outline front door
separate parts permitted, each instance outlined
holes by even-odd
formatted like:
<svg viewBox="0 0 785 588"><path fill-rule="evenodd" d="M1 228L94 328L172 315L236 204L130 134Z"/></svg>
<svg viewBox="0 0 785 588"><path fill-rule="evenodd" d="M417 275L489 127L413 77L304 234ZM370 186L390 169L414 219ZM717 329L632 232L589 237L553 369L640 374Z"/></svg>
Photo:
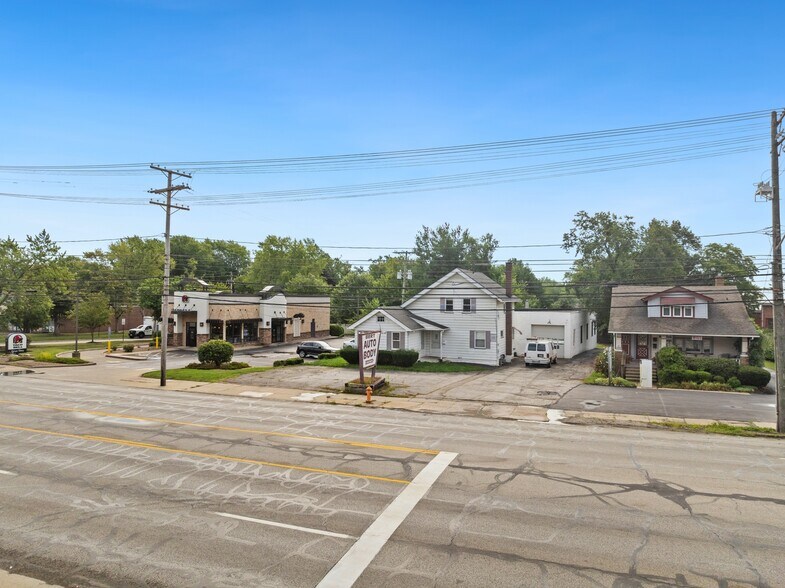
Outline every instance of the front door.
<svg viewBox="0 0 785 588"><path fill-rule="evenodd" d="M186 346L191 347L195 347L197 344L197 327L195 322L186 322L186 335L185 342Z"/></svg>
<svg viewBox="0 0 785 588"><path fill-rule="evenodd" d="M285 319L271 319L271 343L279 343L285 341Z"/></svg>
<svg viewBox="0 0 785 588"><path fill-rule="evenodd" d="M636 358L639 359L648 359L649 355L649 345L648 341L649 337L648 335L637 335Z"/></svg>

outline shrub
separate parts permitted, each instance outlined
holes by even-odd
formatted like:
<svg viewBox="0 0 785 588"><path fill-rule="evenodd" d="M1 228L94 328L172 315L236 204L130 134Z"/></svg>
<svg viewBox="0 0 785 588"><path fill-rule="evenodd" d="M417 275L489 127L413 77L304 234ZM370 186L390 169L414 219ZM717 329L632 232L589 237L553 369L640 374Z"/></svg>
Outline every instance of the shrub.
<svg viewBox="0 0 785 588"><path fill-rule="evenodd" d="M694 371L694 375L692 377L695 382L700 384L706 382L710 382L712 379L712 374L707 371ZM691 370L687 370L688 372Z"/></svg>
<svg viewBox="0 0 785 588"><path fill-rule="evenodd" d="M677 347L667 346L658 351L655 357L655 359L658 369L662 369L668 367L678 367L685 368L686 366L685 358L682 352Z"/></svg>
<svg viewBox="0 0 785 588"><path fill-rule="evenodd" d="M414 350L395 350L391 351L385 350L379 350L378 365L405 367L411 367L419 360L419 353Z"/></svg>
<svg viewBox="0 0 785 588"><path fill-rule="evenodd" d="M700 384L699 387L700 390L711 391L726 391L730 389L726 384L722 383L706 381Z"/></svg>
<svg viewBox="0 0 785 588"><path fill-rule="evenodd" d="M243 362L232 361L221 365L220 369L229 370L234 370L243 369L251 367L249 363Z"/></svg>
<svg viewBox="0 0 785 588"><path fill-rule="evenodd" d="M118 345L114 343L110 343L109 345L108 343L108 350L111 354L111 352L115 352L118 348Z"/></svg>
<svg viewBox="0 0 785 588"><path fill-rule="evenodd" d="M725 384L725 378L719 375L715 375L717 376L713 376L712 380L714 383Z"/></svg>
<svg viewBox="0 0 785 588"><path fill-rule="evenodd" d="M594 372L584 380L584 383L592 385L609 386L609 378L599 372ZM614 377L611 384L615 387L637 388L636 384L620 377Z"/></svg>
<svg viewBox="0 0 785 588"><path fill-rule="evenodd" d="M344 326L337 324L330 324L329 331L330 335L334 337L342 337L345 332Z"/></svg>
<svg viewBox="0 0 785 588"><path fill-rule="evenodd" d="M299 357L296 357L283 360L277 360L273 362L273 367L281 367L291 365L298 365L304 363L304 359Z"/></svg>
<svg viewBox="0 0 785 588"><path fill-rule="evenodd" d="M739 379L739 378L734 376L734 377L729 378L726 383L731 388L737 388L742 385Z"/></svg>
<svg viewBox="0 0 785 588"><path fill-rule="evenodd" d="M735 391L740 392L750 393L754 393L757 392L757 388L753 386L740 386L736 388L735 387Z"/></svg>
<svg viewBox="0 0 785 588"><path fill-rule="evenodd" d="M692 381L685 381L680 383L678 387L685 389L696 390L698 389L698 384Z"/></svg>
<svg viewBox="0 0 785 588"><path fill-rule="evenodd" d="M216 367L220 367L221 364L229 362L233 356L234 348L232 344L221 340L211 340L200 345L198 349L198 358L199 362L212 364Z"/></svg>
<svg viewBox="0 0 785 588"><path fill-rule="evenodd" d="M692 370L710 372L712 375L721 376L726 380L731 377L737 376L739 367L738 363L732 359L706 357L686 358L686 367Z"/></svg>
<svg viewBox="0 0 785 588"><path fill-rule="evenodd" d="M740 366L738 377L742 385L754 386L758 388L765 387L769 382L771 378L771 374L766 369L753 366Z"/></svg>
<svg viewBox="0 0 785 588"><path fill-rule="evenodd" d="M330 352L326 353L318 354L317 359L331 359L335 358L340 357L340 356L338 352Z"/></svg>
<svg viewBox="0 0 785 588"><path fill-rule="evenodd" d="M341 357L351 365L359 365L359 352L357 347L344 347L338 352Z"/></svg>
<svg viewBox="0 0 785 588"><path fill-rule="evenodd" d="M133 344L125 344L124 346L123 344L123 349L125 352L129 352L129 353L134 351L135 347Z"/></svg>
<svg viewBox="0 0 785 588"><path fill-rule="evenodd" d="M594 371L603 374L608 374L608 359L607 350L604 350L595 357L594 364Z"/></svg>

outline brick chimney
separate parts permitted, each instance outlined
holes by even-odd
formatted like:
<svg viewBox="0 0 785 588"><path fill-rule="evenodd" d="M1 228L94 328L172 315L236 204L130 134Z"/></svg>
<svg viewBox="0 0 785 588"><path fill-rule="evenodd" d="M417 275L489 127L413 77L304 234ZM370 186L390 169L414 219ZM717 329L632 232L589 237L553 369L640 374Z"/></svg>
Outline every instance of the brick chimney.
<svg viewBox="0 0 785 588"><path fill-rule="evenodd" d="M714 279L714 285L717 286L724 286L725 284L725 278L721 275L716 275Z"/></svg>

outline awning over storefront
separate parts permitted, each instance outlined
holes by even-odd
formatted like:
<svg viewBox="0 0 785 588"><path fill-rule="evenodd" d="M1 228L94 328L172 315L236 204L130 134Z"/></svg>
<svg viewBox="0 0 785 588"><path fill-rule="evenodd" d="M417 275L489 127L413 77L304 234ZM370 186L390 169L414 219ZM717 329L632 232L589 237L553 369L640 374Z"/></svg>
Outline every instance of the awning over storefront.
<svg viewBox="0 0 785 588"><path fill-rule="evenodd" d="M208 322L227 321L245 321L260 320L258 305L244 304L242 305L239 304L235 305L210 305L209 312Z"/></svg>

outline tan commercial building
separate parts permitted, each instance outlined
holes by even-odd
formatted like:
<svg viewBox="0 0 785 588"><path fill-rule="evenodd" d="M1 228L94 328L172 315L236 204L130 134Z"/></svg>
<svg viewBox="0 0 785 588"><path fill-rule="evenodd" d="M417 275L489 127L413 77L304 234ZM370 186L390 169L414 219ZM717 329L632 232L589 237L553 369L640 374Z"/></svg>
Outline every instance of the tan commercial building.
<svg viewBox="0 0 785 588"><path fill-rule="evenodd" d="M329 335L330 313L330 298L325 296L286 295L272 287L268 287L258 294L211 293L200 291L175 291L172 312L174 319L171 345L195 347L211 339L222 339L237 345L266 345L313 338L321 338Z"/></svg>

